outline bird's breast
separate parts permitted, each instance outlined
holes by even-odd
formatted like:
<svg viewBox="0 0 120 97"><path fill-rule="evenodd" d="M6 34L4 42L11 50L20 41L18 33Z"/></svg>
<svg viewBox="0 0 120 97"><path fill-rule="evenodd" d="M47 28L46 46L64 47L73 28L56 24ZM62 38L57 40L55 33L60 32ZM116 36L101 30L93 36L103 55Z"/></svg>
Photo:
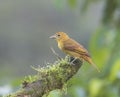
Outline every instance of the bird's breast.
<svg viewBox="0 0 120 97"><path fill-rule="evenodd" d="M58 42L58 46L62 51L64 47L62 43L60 42Z"/></svg>

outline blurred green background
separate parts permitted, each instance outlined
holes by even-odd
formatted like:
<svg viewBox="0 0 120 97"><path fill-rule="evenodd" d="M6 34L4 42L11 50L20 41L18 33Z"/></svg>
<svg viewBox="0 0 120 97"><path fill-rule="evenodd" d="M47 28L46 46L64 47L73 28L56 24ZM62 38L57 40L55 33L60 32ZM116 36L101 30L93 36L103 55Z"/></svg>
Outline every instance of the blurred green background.
<svg viewBox="0 0 120 97"><path fill-rule="evenodd" d="M85 62L81 69L79 71L68 83L67 94L63 93L62 95L60 91L54 91L50 93L50 97L120 97L120 0L0 0L0 96L10 93L19 89L21 83L23 78L28 75L33 75L37 73L29 67L35 65L45 66L46 62L52 63L56 60L55 56L51 53L50 47L52 46L59 55L63 57L65 56L57 47L55 41L49 39L49 35L50 36L59 31L64 31L77 41L84 45L84 47L88 49L94 61L98 66L101 70L101 73L97 73L90 65Z"/></svg>

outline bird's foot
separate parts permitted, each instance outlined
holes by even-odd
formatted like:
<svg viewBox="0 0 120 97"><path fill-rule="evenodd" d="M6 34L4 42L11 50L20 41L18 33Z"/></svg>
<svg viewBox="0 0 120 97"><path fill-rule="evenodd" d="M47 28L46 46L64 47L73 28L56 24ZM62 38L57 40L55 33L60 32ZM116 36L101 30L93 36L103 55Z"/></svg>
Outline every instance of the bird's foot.
<svg viewBox="0 0 120 97"><path fill-rule="evenodd" d="M75 65L74 62L78 59L76 58L72 59L71 58L69 62L71 63L69 64Z"/></svg>

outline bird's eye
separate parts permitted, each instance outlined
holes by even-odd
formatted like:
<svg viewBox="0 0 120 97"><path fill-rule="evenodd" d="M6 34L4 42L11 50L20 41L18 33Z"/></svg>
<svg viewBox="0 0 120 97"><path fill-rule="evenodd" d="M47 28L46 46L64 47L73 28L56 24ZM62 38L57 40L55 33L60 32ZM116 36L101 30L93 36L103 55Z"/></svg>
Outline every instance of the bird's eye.
<svg viewBox="0 0 120 97"><path fill-rule="evenodd" d="M60 37L60 34L56 35L59 37Z"/></svg>

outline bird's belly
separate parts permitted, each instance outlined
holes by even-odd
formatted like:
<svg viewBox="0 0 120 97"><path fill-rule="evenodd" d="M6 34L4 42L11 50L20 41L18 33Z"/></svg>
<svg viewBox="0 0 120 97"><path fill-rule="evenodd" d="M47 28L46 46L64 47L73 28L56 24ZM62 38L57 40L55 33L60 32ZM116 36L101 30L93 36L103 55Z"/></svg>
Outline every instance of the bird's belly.
<svg viewBox="0 0 120 97"><path fill-rule="evenodd" d="M70 51L68 51L64 50L65 53L73 57L80 58L80 54Z"/></svg>

